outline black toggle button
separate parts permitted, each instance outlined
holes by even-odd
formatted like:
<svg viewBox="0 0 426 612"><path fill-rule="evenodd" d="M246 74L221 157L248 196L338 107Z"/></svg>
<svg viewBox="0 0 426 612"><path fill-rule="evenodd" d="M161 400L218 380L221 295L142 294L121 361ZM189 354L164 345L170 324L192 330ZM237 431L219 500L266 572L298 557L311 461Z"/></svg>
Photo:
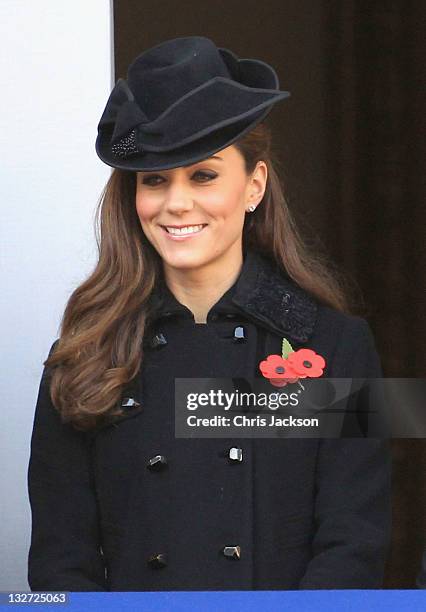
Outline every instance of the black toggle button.
<svg viewBox="0 0 426 612"><path fill-rule="evenodd" d="M127 408L136 408L140 407L141 404L133 398L129 397L125 397L122 401L121 406Z"/></svg>
<svg viewBox="0 0 426 612"><path fill-rule="evenodd" d="M160 470L167 466L167 460L165 456L161 455L156 455L149 460L147 465L146 467L151 470Z"/></svg>
<svg viewBox="0 0 426 612"><path fill-rule="evenodd" d="M147 563L152 567L156 569L164 568L167 564L167 555L163 553L158 553L153 555L148 558Z"/></svg>
<svg viewBox="0 0 426 612"><path fill-rule="evenodd" d="M240 546L225 546L222 551L224 555L225 556L229 558L236 559L240 559L241 554L241 550Z"/></svg>
<svg viewBox="0 0 426 612"><path fill-rule="evenodd" d="M150 345L153 348L158 348L156 347L167 345L167 341L163 333L159 332L161 333L156 334L151 340Z"/></svg>
<svg viewBox="0 0 426 612"><path fill-rule="evenodd" d="M236 326L233 333L233 338L235 342L241 342L246 340L246 336L244 327L242 326Z"/></svg>

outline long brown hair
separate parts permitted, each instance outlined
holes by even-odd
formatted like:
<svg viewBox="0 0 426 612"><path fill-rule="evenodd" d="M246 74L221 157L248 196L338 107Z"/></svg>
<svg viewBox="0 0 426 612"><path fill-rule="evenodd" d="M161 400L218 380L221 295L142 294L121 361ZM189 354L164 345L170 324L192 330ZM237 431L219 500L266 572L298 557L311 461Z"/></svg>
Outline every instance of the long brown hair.
<svg viewBox="0 0 426 612"><path fill-rule="evenodd" d="M52 402L59 411L64 422L71 422L76 429L89 430L102 423L105 417L121 414L120 399L123 386L138 374L143 358L143 339L147 324L149 298L161 269L161 259L142 231L135 205L136 173L114 169L99 199L95 219L95 229L98 252L98 262L90 276L72 292L65 309L61 322L59 339L45 363L51 375L50 388ZM274 167L278 163L272 150L271 130L264 120L234 144L244 157L246 173L251 174L259 160L264 160L268 168L268 178L263 200L254 213L247 215L243 230L243 246L252 248L272 258L297 283L323 304L344 312L349 312L348 290L345 286L345 279L319 252L311 253L299 234L285 198L280 179Z"/></svg>

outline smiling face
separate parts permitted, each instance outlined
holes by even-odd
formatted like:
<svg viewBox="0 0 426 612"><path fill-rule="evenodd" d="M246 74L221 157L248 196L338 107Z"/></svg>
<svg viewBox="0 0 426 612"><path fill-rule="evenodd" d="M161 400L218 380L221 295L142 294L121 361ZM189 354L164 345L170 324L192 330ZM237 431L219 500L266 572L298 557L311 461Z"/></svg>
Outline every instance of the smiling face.
<svg viewBox="0 0 426 612"><path fill-rule="evenodd" d="M192 269L207 265L221 257L224 262L242 254L242 231L246 212L250 204L257 205L263 196L267 173L266 164L260 161L251 176L246 174L243 156L232 144L211 157L189 166L157 171L137 172L136 209L144 234L161 257L165 266L183 269Z"/></svg>

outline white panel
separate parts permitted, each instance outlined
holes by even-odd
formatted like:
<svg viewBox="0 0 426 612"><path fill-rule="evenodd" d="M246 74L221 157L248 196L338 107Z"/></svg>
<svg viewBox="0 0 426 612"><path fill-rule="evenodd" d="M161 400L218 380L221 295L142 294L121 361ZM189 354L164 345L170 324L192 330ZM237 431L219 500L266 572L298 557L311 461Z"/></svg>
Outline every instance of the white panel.
<svg viewBox="0 0 426 612"><path fill-rule="evenodd" d="M27 494L27 464L35 403L43 362L53 341L57 336L60 319L68 296L91 270L95 262L96 248L93 225L95 207L111 169L100 161L95 152L96 127L112 86L113 65L112 10L109 0L75 0L68 2L53 0L2 0L0 4L1 111L0 116L0 236L2 289L1 294L1 363L0 386L1 416L0 439L0 488L1 510L0 533L0 590L29 590L27 579L27 557L30 533L30 512Z"/></svg>

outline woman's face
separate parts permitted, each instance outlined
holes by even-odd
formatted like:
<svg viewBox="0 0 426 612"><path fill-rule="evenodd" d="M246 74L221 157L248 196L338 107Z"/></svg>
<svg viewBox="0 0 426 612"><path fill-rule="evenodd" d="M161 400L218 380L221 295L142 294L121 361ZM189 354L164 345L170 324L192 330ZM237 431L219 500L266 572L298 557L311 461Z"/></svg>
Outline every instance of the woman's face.
<svg viewBox="0 0 426 612"><path fill-rule="evenodd" d="M242 231L246 212L250 204L257 205L262 198L266 186L267 168L265 162L259 162L254 172L249 176L245 173L244 160L238 149L231 145L209 158L189 166L157 171L137 172L136 207L142 228L147 238L159 254L166 265L175 268L195 268L208 264L222 256L241 253L242 245Z"/></svg>

